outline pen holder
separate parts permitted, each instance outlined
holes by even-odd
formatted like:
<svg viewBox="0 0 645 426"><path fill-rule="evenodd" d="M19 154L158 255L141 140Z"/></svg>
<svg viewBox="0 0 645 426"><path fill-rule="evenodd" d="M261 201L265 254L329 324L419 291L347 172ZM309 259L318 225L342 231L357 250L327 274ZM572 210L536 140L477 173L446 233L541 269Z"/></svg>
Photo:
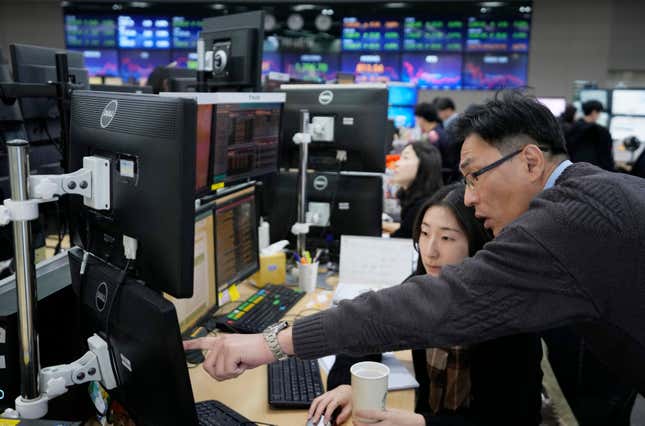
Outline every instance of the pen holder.
<svg viewBox="0 0 645 426"><path fill-rule="evenodd" d="M299 288L304 291L308 293L312 292L316 289L317 281L318 270L319 262L306 264L298 263L298 270Z"/></svg>

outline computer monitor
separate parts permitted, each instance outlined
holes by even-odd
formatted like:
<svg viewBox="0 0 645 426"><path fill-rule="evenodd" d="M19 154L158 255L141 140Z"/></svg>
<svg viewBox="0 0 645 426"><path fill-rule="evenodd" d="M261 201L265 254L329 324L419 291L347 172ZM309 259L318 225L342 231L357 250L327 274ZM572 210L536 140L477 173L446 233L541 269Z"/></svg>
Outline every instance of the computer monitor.
<svg viewBox="0 0 645 426"><path fill-rule="evenodd" d="M621 141L628 137L634 136L638 138L641 142L645 142L645 117L631 116L618 116L614 115L611 119L609 129L613 140Z"/></svg>
<svg viewBox="0 0 645 426"><path fill-rule="evenodd" d="M410 106L388 106L388 119L393 120L395 127L398 128L404 127L408 128L412 128L415 126L415 122L414 107Z"/></svg>
<svg viewBox="0 0 645 426"><path fill-rule="evenodd" d="M199 37L199 43L204 42L204 62L207 69L212 70L207 77L209 84L213 87L233 87L249 89L259 91L261 87L261 73L264 32L264 11L256 11L204 19L203 24L203 29Z"/></svg>
<svg viewBox="0 0 645 426"><path fill-rule="evenodd" d="M638 115L642 116L645 115L645 89L614 89L612 93L612 113L615 115Z"/></svg>
<svg viewBox="0 0 645 426"><path fill-rule="evenodd" d="M421 88L445 90L446 89L460 89L462 84L462 53L405 53L402 56L401 77L401 81L413 83Z"/></svg>
<svg viewBox="0 0 645 426"><path fill-rule="evenodd" d="M173 50L171 53L171 60L176 63L176 67L184 69L196 70L198 65L198 61L197 52L190 50Z"/></svg>
<svg viewBox="0 0 645 426"><path fill-rule="evenodd" d="M74 50L82 53L85 61L85 65L88 70L89 77L101 76L100 77L119 77L119 70L118 51L115 49L74 49Z"/></svg>
<svg viewBox="0 0 645 426"><path fill-rule="evenodd" d="M126 84L142 84L146 83L149 76L155 67L168 65L170 62L170 54L168 50L160 50L120 49L120 74Z"/></svg>
<svg viewBox="0 0 645 426"><path fill-rule="evenodd" d="M339 59L338 54L330 53L283 53L283 66L284 72L289 74L292 78L312 82L325 82L334 79L339 67Z"/></svg>
<svg viewBox="0 0 645 426"><path fill-rule="evenodd" d="M566 105L566 99L557 97L538 97L537 100L549 109L552 114L556 117L558 117L565 111Z"/></svg>
<svg viewBox="0 0 645 426"><path fill-rule="evenodd" d="M23 120L19 105L15 100L11 103L5 103L0 97L0 140L5 141L10 140L18 136L25 137L23 132L19 133L22 128L23 130ZM2 55L2 51L0 49L0 83L9 83L13 81L10 72L9 65L5 63Z"/></svg>
<svg viewBox="0 0 645 426"><path fill-rule="evenodd" d="M138 277L154 288L176 297L191 297L193 284L193 267L195 174L197 105L193 99L161 97L154 95L82 91L75 91L72 96L71 109L71 170L82 168L83 157L93 154L111 159L111 205L108 211L98 211L87 208L75 196L71 200L79 234L75 238L76 242L98 256L118 266L125 265L123 250L123 235L134 238L138 241L137 258L133 265ZM160 259L173 259L165 262Z"/></svg>
<svg viewBox="0 0 645 426"><path fill-rule="evenodd" d="M579 93L579 99L581 103L586 102L590 100L595 100L599 101L602 105L605 112L610 112L610 102L609 91L605 89L582 89Z"/></svg>
<svg viewBox="0 0 645 426"><path fill-rule="evenodd" d="M122 270L90 254L83 277L80 273L83 251L77 247L69 251L70 268L73 288L80 301L80 320L84 337L88 337L95 333L102 337L109 345L111 361L118 387L109 391L111 399L121 404L135 423L139 425L198 425L197 416L177 319L177 314L173 304L160 293L141 282L129 277L122 278ZM162 257L159 262L169 261L172 257Z"/></svg>
<svg viewBox="0 0 645 426"><path fill-rule="evenodd" d="M278 52L270 52L264 51L262 58L262 64L261 69L262 75L265 79L271 72L276 72L280 73L283 69L282 64L282 55Z"/></svg>
<svg viewBox="0 0 645 426"><path fill-rule="evenodd" d="M24 83L37 83L42 84L52 81L57 81L55 53L67 53L67 58L69 73L76 82L88 89L88 72L85 67L83 54L79 52L74 52L51 48L20 44L11 44L10 48L14 81ZM60 116L56 99L52 98L23 98L19 101L28 139L31 143L38 142L53 142L60 137ZM58 160L52 158L52 162Z"/></svg>
<svg viewBox="0 0 645 426"><path fill-rule="evenodd" d="M166 298L172 302L176 311L181 333L186 334L201 320L205 317L212 314L218 307L218 300L215 279L215 243L213 203L198 208L195 215L194 263L193 284L193 297L184 299L178 299L166 294Z"/></svg>
<svg viewBox="0 0 645 426"><path fill-rule="evenodd" d="M320 172L307 174L307 197L306 201L307 211L318 211L320 223L311 227L307 236L307 249L328 248L336 259L339 252L340 235L351 235L380 236L383 204L382 178L378 176L355 175ZM271 241L287 239L295 244L295 237L291 232L291 227L297 220L297 188L298 174L294 172L279 172L267 185L272 201L268 220L270 224Z"/></svg>
<svg viewBox="0 0 645 426"><path fill-rule="evenodd" d="M345 170L371 172L383 172L385 168L385 160L386 148L390 141L386 141L387 102L388 92L386 86L381 84L332 84L328 85L285 85L281 87L287 96L284 112L280 150L281 150L280 167L287 168L299 168L299 146L292 142L293 135L301 130L301 110L308 110L313 127L312 142L309 146L309 167L317 171L332 170ZM347 160L341 163L337 159L338 151L345 151Z"/></svg>
<svg viewBox="0 0 645 426"><path fill-rule="evenodd" d="M258 237L258 223L257 219L255 185L245 185L239 189L234 188L228 191L222 191L214 201L215 243L216 283L218 292L225 290L231 285L238 283L255 273L259 268Z"/></svg>
<svg viewBox="0 0 645 426"><path fill-rule="evenodd" d="M152 94L152 88L149 86L123 85L94 84L90 84L90 89L93 91L116 92L133 93L148 94Z"/></svg>
<svg viewBox="0 0 645 426"><path fill-rule="evenodd" d="M417 89L416 85L408 83L390 82L392 83L388 83L388 104L391 106L413 106L417 104Z"/></svg>
<svg viewBox="0 0 645 426"><path fill-rule="evenodd" d="M275 172L278 166L278 150L282 109L285 98L284 93L231 93L219 92L215 93L183 92L179 93L161 92L161 96L195 98L199 105L199 151L204 153L198 159L198 176L202 176L203 170L208 170L210 178L208 183L212 185L229 184ZM206 141L209 136L211 141L210 154L206 155ZM202 164L209 157L210 161L208 168ZM209 107L211 112L211 122L207 124Z"/></svg>

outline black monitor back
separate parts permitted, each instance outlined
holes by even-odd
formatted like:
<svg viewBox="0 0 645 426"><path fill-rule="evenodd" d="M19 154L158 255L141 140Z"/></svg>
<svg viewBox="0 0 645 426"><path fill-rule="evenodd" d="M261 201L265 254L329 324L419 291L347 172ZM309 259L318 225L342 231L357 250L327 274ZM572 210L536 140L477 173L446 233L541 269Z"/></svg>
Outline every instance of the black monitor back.
<svg viewBox="0 0 645 426"><path fill-rule="evenodd" d="M380 236L382 227L381 222L383 199L382 178L378 176L352 175L320 172L307 174L307 202L330 203L330 227L311 226L307 239L308 248L330 248L333 258L339 255L340 235ZM269 215L271 241L287 239L295 244L295 236L290 232L291 227L297 220L297 173L289 172L280 172L266 183L267 190L265 196L270 198Z"/></svg>
<svg viewBox="0 0 645 426"><path fill-rule="evenodd" d="M113 367L117 373L118 388L110 392L111 397L123 405L137 425L171 426L180 425L197 425L195 406L174 305L159 293L137 281L127 277L117 292L120 281L121 271L93 256L89 257L85 275L81 279L80 270L83 254L82 250L74 247L69 254L72 286L80 301L84 338L96 333L109 342ZM109 312L109 330L106 329Z"/></svg>
<svg viewBox="0 0 645 426"><path fill-rule="evenodd" d="M55 53L67 53L67 58L69 74L74 77L75 82L85 88L89 88L89 76L84 64L84 58L82 52L65 51L64 49L59 49L13 43L10 47L12 62L13 77L16 82L45 84L50 81L57 81ZM51 141L60 137L59 111L55 98L21 98L20 103L22 114L24 119L28 138L30 142L45 141Z"/></svg>
<svg viewBox="0 0 645 426"><path fill-rule="evenodd" d="M384 85L288 85L281 87L286 96L283 117L280 168L299 168L299 146L293 143L292 139L294 134L301 131L301 110L308 110L312 121L315 116L330 117L334 118L334 137L332 142L312 142L309 146L309 157L308 168L318 171L334 171L339 170L383 173L385 166L385 156L388 150L387 113L388 91ZM336 159L338 150L347 151L347 161L340 165Z"/></svg>
<svg viewBox="0 0 645 426"><path fill-rule="evenodd" d="M192 99L161 97L153 95L83 91L75 91L72 97L71 112L71 170L81 169L84 156L94 155L105 156L112 160L111 181L111 207L109 211L98 211L83 207L81 199L73 198L79 235L74 241L100 257L118 265L124 265L122 236L127 235L138 240L137 258L135 265L139 277L154 288L180 298L192 296L193 274L196 119L196 102ZM112 121L105 127L101 123L107 104L117 105Z"/></svg>
<svg viewBox="0 0 645 426"><path fill-rule="evenodd" d="M216 86L245 88L257 91L261 91L261 69L264 35L264 11L255 11L244 13L228 15L204 19L200 39L205 40L205 51L212 50L214 44L230 42L228 54L228 63L224 72L214 73L210 83Z"/></svg>

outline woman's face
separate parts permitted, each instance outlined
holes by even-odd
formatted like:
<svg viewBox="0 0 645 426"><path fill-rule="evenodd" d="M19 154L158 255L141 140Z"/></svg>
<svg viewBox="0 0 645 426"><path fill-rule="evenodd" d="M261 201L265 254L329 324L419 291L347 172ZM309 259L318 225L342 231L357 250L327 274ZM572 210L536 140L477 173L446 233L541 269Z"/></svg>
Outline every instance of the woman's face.
<svg viewBox="0 0 645 426"><path fill-rule="evenodd" d="M392 182L401 186L406 189L412 184L417 174L420 160L411 146L407 146L401 153L400 159L395 163L394 174L392 178Z"/></svg>
<svg viewBox="0 0 645 426"><path fill-rule="evenodd" d="M457 220L452 211L445 207L441 206L435 206L428 209L423 216L419 238L419 252L423 264L427 274L433 276L437 276L441 273L441 268L445 265L457 264L467 257L469 252L468 241Z"/></svg>

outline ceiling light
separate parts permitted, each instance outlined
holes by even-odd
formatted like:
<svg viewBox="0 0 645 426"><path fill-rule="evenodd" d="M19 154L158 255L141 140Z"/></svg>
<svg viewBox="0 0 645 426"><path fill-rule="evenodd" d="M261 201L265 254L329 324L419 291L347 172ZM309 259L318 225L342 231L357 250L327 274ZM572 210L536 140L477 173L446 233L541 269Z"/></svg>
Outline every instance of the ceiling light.
<svg viewBox="0 0 645 426"><path fill-rule="evenodd" d="M407 4L402 2L389 2L391 3L386 3L385 6L387 8L403 8L407 6Z"/></svg>
<svg viewBox="0 0 645 426"><path fill-rule="evenodd" d="M312 4L299 4L301 5L296 5L292 7L292 10L299 12L309 10L314 10L318 7Z"/></svg>
<svg viewBox="0 0 645 426"><path fill-rule="evenodd" d="M215 3L210 6L210 8L216 10L222 10L226 9L226 6L223 4L219 3Z"/></svg>

